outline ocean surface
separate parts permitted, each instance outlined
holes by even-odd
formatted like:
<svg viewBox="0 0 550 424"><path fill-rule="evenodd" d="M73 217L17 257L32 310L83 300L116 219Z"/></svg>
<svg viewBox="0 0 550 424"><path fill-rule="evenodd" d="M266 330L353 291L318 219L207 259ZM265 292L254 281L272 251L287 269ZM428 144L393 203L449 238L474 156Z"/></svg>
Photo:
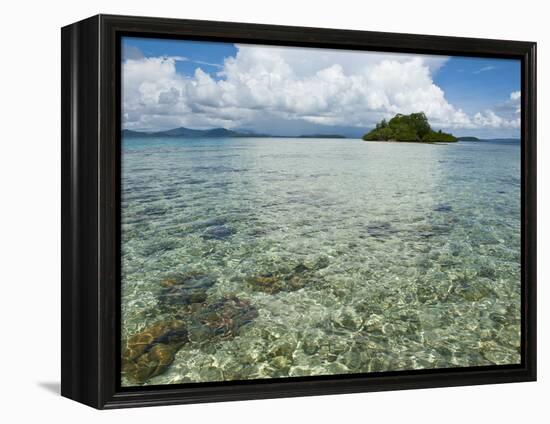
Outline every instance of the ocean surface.
<svg viewBox="0 0 550 424"><path fill-rule="evenodd" d="M137 379L130 373L123 374L122 385L163 384L510 364L520 363L520 141L461 142L453 144L394 143L341 139L214 138L210 139L125 138L122 144L122 331L123 347L132 335L154 334L141 361L153 361L156 368ZM166 342L166 355L155 359L151 345ZM162 326L175 320L181 330L177 339Z"/></svg>

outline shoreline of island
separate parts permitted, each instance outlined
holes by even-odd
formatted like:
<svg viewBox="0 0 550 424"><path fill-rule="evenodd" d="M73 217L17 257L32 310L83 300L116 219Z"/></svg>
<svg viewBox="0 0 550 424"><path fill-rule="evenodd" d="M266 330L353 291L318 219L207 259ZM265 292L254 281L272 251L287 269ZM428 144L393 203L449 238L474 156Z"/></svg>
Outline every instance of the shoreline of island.
<svg viewBox="0 0 550 424"><path fill-rule="evenodd" d="M458 138L451 134L443 132L441 129L437 131L433 130L424 111L406 115L398 113L388 121L384 119L377 123L374 129L363 135L362 139L365 141L381 141L386 142L390 141L403 142L432 143L453 143L458 141Z"/></svg>

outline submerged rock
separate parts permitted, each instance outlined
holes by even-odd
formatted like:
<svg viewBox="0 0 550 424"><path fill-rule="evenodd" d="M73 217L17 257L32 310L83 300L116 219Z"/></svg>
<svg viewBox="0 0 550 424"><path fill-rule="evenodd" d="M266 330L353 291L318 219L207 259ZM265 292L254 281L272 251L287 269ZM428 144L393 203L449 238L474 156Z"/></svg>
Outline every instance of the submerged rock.
<svg viewBox="0 0 550 424"><path fill-rule="evenodd" d="M332 316L331 322L331 326L336 329L345 329L351 331L358 331L363 325L363 320L359 314L352 308L342 308Z"/></svg>
<svg viewBox="0 0 550 424"><path fill-rule="evenodd" d="M301 263L294 267L293 272L296 274L302 274L307 272L311 270L305 265Z"/></svg>
<svg viewBox="0 0 550 424"><path fill-rule="evenodd" d="M192 342L201 342L215 338L228 339L238 335L241 328L255 319L258 315L257 309L250 304L250 302L231 296L209 304L205 304L190 316L189 331Z"/></svg>
<svg viewBox="0 0 550 424"><path fill-rule="evenodd" d="M283 291L287 292L300 290L318 279L315 275L316 271L327 267L329 264L328 258L321 258L311 267L301 263L295 266L292 270L284 269L280 269L273 273L265 273L252 277L248 281L249 287L257 291L261 291L266 293L273 294Z"/></svg>
<svg viewBox="0 0 550 424"><path fill-rule="evenodd" d="M183 322L178 320L163 321L129 337L122 355L122 362L123 374L130 379L139 383L142 383L151 378L160 374L164 373L173 361L176 353L184 344L188 342L188 335L187 330Z"/></svg>
<svg viewBox="0 0 550 424"><path fill-rule="evenodd" d="M435 206L433 209L436 212L449 212L453 211L453 209L451 205L442 203Z"/></svg>
<svg viewBox="0 0 550 424"><path fill-rule="evenodd" d="M190 272L181 274L174 274L165 278L160 284L162 287L159 299L162 306L169 307L178 307L192 304L205 302L207 297L207 290L215 284L216 280L211 276L198 272Z"/></svg>
<svg viewBox="0 0 550 424"><path fill-rule="evenodd" d="M202 232L201 237L205 240L222 240L229 237L235 233L235 231L232 227L228 225L228 218L221 216L219 217L214 217L204 220L194 222L192 226L195 230Z"/></svg>
<svg viewBox="0 0 550 424"><path fill-rule="evenodd" d="M206 240L222 240L227 238L234 234L235 231L232 228L225 225L218 226L212 226L206 229L202 234L202 238Z"/></svg>
<svg viewBox="0 0 550 424"><path fill-rule="evenodd" d="M304 353L310 356L316 354L327 337L326 332L318 328L313 328L311 329L307 329L300 335L301 343L301 347Z"/></svg>
<svg viewBox="0 0 550 424"><path fill-rule="evenodd" d="M149 379L165 372L172 363L178 350L188 342L201 343L205 341L226 340L238 335L241 328L254 320L258 315L257 309L247 301L232 296L210 303L196 304L186 310L186 314L181 314L185 319L162 321L129 337L122 355L123 374L129 379L142 384ZM172 282L166 282L169 288Z"/></svg>
<svg viewBox="0 0 550 424"><path fill-rule="evenodd" d="M475 302L479 301L487 297L493 296L494 292L491 286L491 282L492 281L480 278L472 281L460 281L454 291L459 296L468 301Z"/></svg>
<svg viewBox="0 0 550 424"><path fill-rule="evenodd" d="M269 357L285 357L289 359L292 359L297 347L297 342L293 340L283 339L279 339L274 342L268 353Z"/></svg>
<svg viewBox="0 0 550 424"><path fill-rule="evenodd" d="M287 374L292 364L292 362L289 358L282 356L276 356L278 357L274 357L271 361L271 365L273 365L278 371L284 373L282 374Z"/></svg>
<svg viewBox="0 0 550 424"><path fill-rule="evenodd" d="M296 291L308 285L308 276L292 275L284 275L267 273L251 278L248 282L249 286L254 290L272 294L278 293L282 291Z"/></svg>
<svg viewBox="0 0 550 424"><path fill-rule="evenodd" d="M227 221L226 218L222 217L215 217L200 221L198 221L193 225L197 228L206 228L214 226L220 226L224 225Z"/></svg>
<svg viewBox="0 0 550 424"><path fill-rule="evenodd" d="M285 286L285 281L281 276L277 276L271 273L266 273L251 278L248 282L249 286L254 290L261 291L272 294L280 292Z"/></svg>
<svg viewBox="0 0 550 424"><path fill-rule="evenodd" d="M398 232L392 226L389 222L371 222L366 227L367 232L371 237L378 238L387 238Z"/></svg>
<svg viewBox="0 0 550 424"><path fill-rule="evenodd" d="M328 267L330 263L330 261L327 257L323 256L316 261L316 262L314 266L317 270L323 269Z"/></svg>

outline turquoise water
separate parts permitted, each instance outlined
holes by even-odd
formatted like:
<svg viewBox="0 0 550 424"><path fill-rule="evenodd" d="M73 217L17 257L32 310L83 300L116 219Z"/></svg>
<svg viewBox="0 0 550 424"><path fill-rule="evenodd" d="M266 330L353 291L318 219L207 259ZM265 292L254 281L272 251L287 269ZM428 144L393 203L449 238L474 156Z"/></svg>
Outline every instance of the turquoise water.
<svg viewBox="0 0 550 424"><path fill-rule="evenodd" d="M161 384L506 364L520 363L520 146L518 141L463 142L448 145L405 143L364 142L360 140L239 138L229 139L124 139L122 158L122 342L156 324L178 318L189 337L170 350L171 356L156 375L137 381L124 374L122 385Z"/></svg>

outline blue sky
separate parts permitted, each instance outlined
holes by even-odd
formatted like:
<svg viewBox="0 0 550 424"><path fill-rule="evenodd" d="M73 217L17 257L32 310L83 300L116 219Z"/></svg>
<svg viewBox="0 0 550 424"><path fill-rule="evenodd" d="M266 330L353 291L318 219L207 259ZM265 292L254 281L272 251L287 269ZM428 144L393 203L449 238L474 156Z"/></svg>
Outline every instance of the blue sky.
<svg viewBox="0 0 550 424"><path fill-rule="evenodd" d="M123 45L123 60L127 58L135 58L141 55L147 57L176 57L181 56L190 60L176 62L176 71L188 76L193 76L195 69L198 67L209 73L214 77L223 65L224 58L236 55L237 49L234 44L197 41L166 40L161 39L133 38L125 37Z"/></svg>
<svg viewBox="0 0 550 424"><path fill-rule="evenodd" d="M460 106L466 111L472 113L491 107L496 104L508 100L509 93L520 90L521 84L520 78L521 74L520 62L516 60L457 57L451 57L447 63L434 75L434 82L445 91L445 95L449 102Z"/></svg>
<svg viewBox="0 0 550 424"><path fill-rule="evenodd" d="M489 138L519 136L519 116L520 62L515 60L341 51L336 50L240 45L199 41L168 40L124 37L122 47L123 75L123 127L138 130L159 130L183 126L194 128L220 127L283 135L296 135L312 133L342 133L349 136L359 136L381 119L390 117L398 113L425 112L434 128L447 130L457 135L473 135Z"/></svg>

